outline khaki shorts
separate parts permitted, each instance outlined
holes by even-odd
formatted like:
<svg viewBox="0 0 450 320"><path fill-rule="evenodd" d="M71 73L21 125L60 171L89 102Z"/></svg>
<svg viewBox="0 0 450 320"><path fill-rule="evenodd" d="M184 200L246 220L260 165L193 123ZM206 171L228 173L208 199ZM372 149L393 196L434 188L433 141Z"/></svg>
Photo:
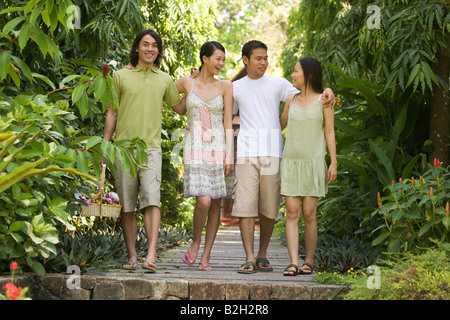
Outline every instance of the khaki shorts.
<svg viewBox="0 0 450 320"><path fill-rule="evenodd" d="M232 212L232 216L239 217L258 217L258 212L270 219L275 219L278 215L281 197L280 192L280 158L272 157L253 157L251 158L238 158L236 164L236 175L235 186L233 196L234 200Z"/></svg>
<svg viewBox="0 0 450 320"><path fill-rule="evenodd" d="M139 198L139 208L141 210L149 206L155 206L160 207L160 193L161 177L162 151L158 148L149 148L147 152L148 158L148 164L145 166L149 169L138 169L136 175L133 179L130 174L130 170L124 173L121 164L118 158L116 157L115 161L117 168L116 177L115 181L118 195L122 205L122 212L135 212L138 198Z"/></svg>

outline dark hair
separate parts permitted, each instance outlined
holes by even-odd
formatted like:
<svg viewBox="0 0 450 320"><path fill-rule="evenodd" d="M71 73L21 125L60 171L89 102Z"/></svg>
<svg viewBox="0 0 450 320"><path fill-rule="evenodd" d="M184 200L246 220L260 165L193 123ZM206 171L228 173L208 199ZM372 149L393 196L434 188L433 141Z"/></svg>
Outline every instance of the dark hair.
<svg viewBox="0 0 450 320"><path fill-rule="evenodd" d="M203 56L210 57L212 56L216 49L223 51L225 54L225 49L223 46L223 45L216 41L210 41L203 44L200 51L200 57L201 65L199 69L199 71L200 71L203 65Z"/></svg>
<svg viewBox="0 0 450 320"><path fill-rule="evenodd" d="M247 73L247 69L248 68L244 67L238 72L239 73L235 75L231 81L232 82L236 81L246 76L247 76L248 72Z"/></svg>
<svg viewBox="0 0 450 320"><path fill-rule="evenodd" d="M162 39L159 35L159 34L154 31L150 29L140 31L134 40L130 51L130 62L135 68L138 63L139 57L137 52L136 51L139 47L140 42L145 35L149 35L154 38L157 44L159 53L158 54L157 58L155 59L154 64L157 68L158 67L160 66L163 55L163 43Z"/></svg>
<svg viewBox="0 0 450 320"><path fill-rule="evenodd" d="M267 50L268 49L266 45L262 42L257 40L252 40L244 44L244 45L242 49L242 57L246 56L249 60L253 50L260 48Z"/></svg>
<svg viewBox="0 0 450 320"><path fill-rule="evenodd" d="M309 84L315 92L321 93L323 92L322 79L322 68L320 63L317 59L310 57L304 57L298 61L302 68L304 76L305 88L307 88Z"/></svg>

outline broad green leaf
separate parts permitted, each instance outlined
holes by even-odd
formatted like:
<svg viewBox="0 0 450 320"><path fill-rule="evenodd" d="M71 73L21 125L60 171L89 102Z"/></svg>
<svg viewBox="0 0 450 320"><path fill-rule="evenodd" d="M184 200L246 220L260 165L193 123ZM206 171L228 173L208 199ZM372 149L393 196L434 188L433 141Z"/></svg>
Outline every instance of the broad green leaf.
<svg viewBox="0 0 450 320"><path fill-rule="evenodd" d="M47 76L35 73L32 73L32 76L41 80L48 84L54 91L56 88L54 84Z"/></svg>
<svg viewBox="0 0 450 320"><path fill-rule="evenodd" d="M32 224L27 221L25 221L26 231L27 236L31 239L32 242L38 245L45 241L44 240L38 237L34 234L34 232Z"/></svg>
<svg viewBox="0 0 450 320"><path fill-rule="evenodd" d="M105 91L106 84L106 80L102 77L101 78L97 78L94 82L95 82L94 96L96 100L100 100L103 96L104 91Z"/></svg>
<svg viewBox="0 0 450 320"><path fill-rule="evenodd" d="M369 139L369 144L370 148L376 155L380 162L384 167L386 170L387 175L390 180L395 180L395 176L393 167L392 166L391 162L386 154L376 143Z"/></svg>
<svg viewBox="0 0 450 320"><path fill-rule="evenodd" d="M63 88L66 84L67 83L81 77L80 75L71 75L67 76L62 79L59 84L59 88Z"/></svg>
<svg viewBox="0 0 450 320"><path fill-rule="evenodd" d="M450 226L450 217L448 216L446 216L442 218L442 223L445 227L447 231L448 230Z"/></svg>
<svg viewBox="0 0 450 320"><path fill-rule="evenodd" d="M33 76L31 71L28 66L24 61L17 57L13 55L12 54L11 58L20 69L22 74L31 82L33 81Z"/></svg>
<svg viewBox="0 0 450 320"><path fill-rule="evenodd" d="M89 170L88 165L87 158L83 152L81 151L77 151L77 168L79 172L87 174Z"/></svg>
<svg viewBox="0 0 450 320"><path fill-rule="evenodd" d="M65 164L69 164L75 161L75 159L66 155L67 154L58 154L49 159L55 162Z"/></svg>
<svg viewBox="0 0 450 320"><path fill-rule="evenodd" d="M34 260L30 266L36 273L42 277L44 277L46 272L45 269L42 264Z"/></svg>
<svg viewBox="0 0 450 320"><path fill-rule="evenodd" d="M44 33L39 26L40 25L35 24L34 26L33 24L31 38L35 41L38 46L44 57L47 55L48 51L48 44L47 39Z"/></svg>
<svg viewBox="0 0 450 320"><path fill-rule="evenodd" d="M0 81L4 80L6 77L8 73L11 68L10 64L11 52L12 51L6 50L0 50Z"/></svg>
<svg viewBox="0 0 450 320"><path fill-rule="evenodd" d="M104 155L112 162L114 162L116 154L116 150L112 144L112 143L106 140L103 140L102 143L101 148Z"/></svg>
<svg viewBox="0 0 450 320"><path fill-rule="evenodd" d="M29 21L25 21L22 25L20 30L19 41L19 46L22 51L29 39L31 34L31 29Z"/></svg>
<svg viewBox="0 0 450 320"><path fill-rule="evenodd" d="M10 225L9 230L11 232L15 232L21 230L24 225L24 221L15 221Z"/></svg>
<svg viewBox="0 0 450 320"><path fill-rule="evenodd" d="M7 23L4 26L2 32L3 33L7 35L8 34L20 23L27 18L25 17L27 16L20 16L11 20Z"/></svg>
<svg viewBox="0 0 450 320"><path fill-rule="evenodd" d="M90 138L89 138L86 144L86 149L90 149L92 147L102 142L103 138L98 136L94 136Z"/></svg>
<svg viewBox="0 0 450 320"><path fill-rule="evenodd" d="M389 236L390 232L385 232L387 233L384 233L380 235L372 241L372 246L375 246L380 244Z"/></svg>
<svg viewBox="0 0 450 320"><path fill-rule="evenodd" d="M83 92L80 99L77 103L76 105L77 105L80 112L82 118L84 119L87 114L89 110L89 100L88 96L86 92Z"/></svg>
<svg viewBox="0 0 450 320"><path fill-rule="evenodd" d="M82 96L85 92L86 88L86 84L82 83L78 83L75 87L72 94L72 101L73 103L77 103L81 98Z"/></svg>

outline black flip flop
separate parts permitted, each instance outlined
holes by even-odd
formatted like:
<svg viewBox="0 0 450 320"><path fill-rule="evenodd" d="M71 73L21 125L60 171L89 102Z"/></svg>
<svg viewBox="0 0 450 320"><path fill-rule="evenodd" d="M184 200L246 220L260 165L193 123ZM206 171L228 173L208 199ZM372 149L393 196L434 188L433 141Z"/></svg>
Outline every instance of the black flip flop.
<svg viewBox="0 0 450 320"><path fill-rule="evenodd" d="M236 272L243 274L252 274L257 272L257 267L255 263L251 261L248 261L241 265L241 267L244 267L244 270L240 270L240 269ZM251 270L251 267L253 267L253 270Z"/></svg>
<svg viewBox="0 0 450 320"><path fill-rule="evenodd" d="M268 272L273 271L273 269L272 267L268 268L270 265L269 261L265 258L260 258L256 259L257 270L263 272ZM259 263L261 263L261 265L266 268L264 268L259 267Z"/></svg>

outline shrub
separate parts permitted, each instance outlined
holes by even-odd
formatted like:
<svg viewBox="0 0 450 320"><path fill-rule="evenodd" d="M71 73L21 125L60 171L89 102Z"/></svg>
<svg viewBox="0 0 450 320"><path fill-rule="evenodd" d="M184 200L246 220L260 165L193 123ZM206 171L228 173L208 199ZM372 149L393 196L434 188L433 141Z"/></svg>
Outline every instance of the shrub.
<svg viewBox="0 0 450 320"><path fill-rule="evenodd" d="M336 272L345 274L350 270L355 270L368 267L369 266L376 263L377 259L382 255L378 251L356 237L353 237L348 235L338 239L336 237L329 235L319 235L314 260L314 268L319 271L331 273ZM300 244L299 248L300 256L304 256L305 253L304 246Z"/></svg>
<svg viewBox="0 0 450 320"><path fill-rule="evenodd" d="M360 277L352 283L351 290L343 297L348 300L446 300L450 299L450 258L448 245L443 244L439 247L429 249L422 254L418 255L414 255L410 252L403 254L396 254L390 257L389 261L382 261L385 266L380 267L380 289L369 289L367 285L367 279L364 277Z"/></svg>
<svg viewBox="0 0 450 320"><path fill-rule="evenodd" d="M442 167L440 162L435 159L434 166L417 179L413 178L393 182L383 190L388 194L383 197L379 194L378 207L371 216L382 223L371 233L379 235L373 240L372 245L380 247L390 252L407 251L418 253L424 249L434 245L435 241L449 242L448 232L450 224L449 209L449 195L450 185L448 169Z"/></svg>

